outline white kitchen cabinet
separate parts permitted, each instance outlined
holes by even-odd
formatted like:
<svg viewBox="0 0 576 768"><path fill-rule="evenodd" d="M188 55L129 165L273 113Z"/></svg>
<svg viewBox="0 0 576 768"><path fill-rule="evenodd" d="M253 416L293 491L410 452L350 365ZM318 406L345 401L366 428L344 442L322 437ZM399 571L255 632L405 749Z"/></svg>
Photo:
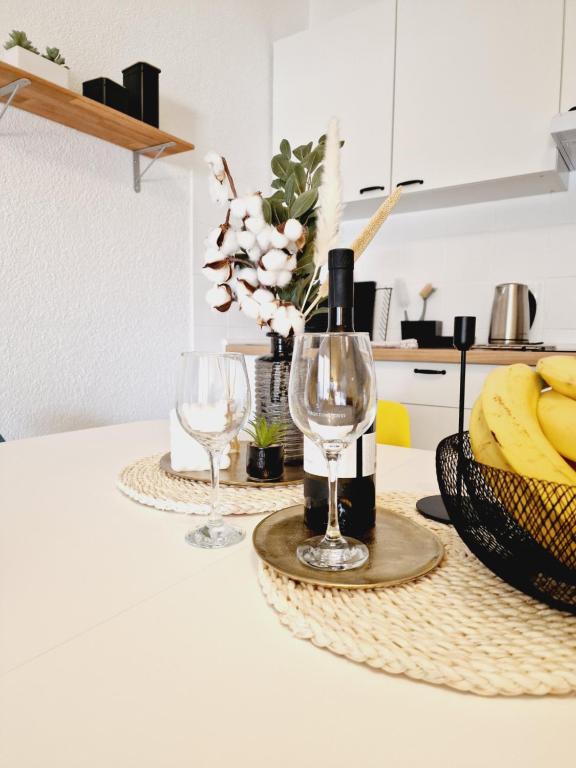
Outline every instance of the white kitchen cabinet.
<svg viewBox="0 0 576 768"><path fill-rule="evenodd" d="M488 182L498 179L519 177L540 179L550 189L558 188L557 155L550 133L550 120L559 110L560 96L563 22L563 0L398 0L392 181L394 185L406 179L423 179L422 191ZM576 91L571 98L576 103Z"/></svg>
<svg viewBox="0 0 576 768"><path fill-rule="evenodd" d="M458 431L459 408L407 404L407 408L410 414L411 432L411 441L412 447L420 449L435 450L440 441L449 435L454 434ZM467 430L471 409L466 409L464 425Z"/></svg>
<svg viewBox="0 0 576 768"><path fill-rule="evenodd" d="M576 105L576 0L566 0L563 58L562 83L561 105L560 112L566 112Z"/></svg>
<svg viewBox="0 0 576 768"><path fill-rule="evenodd" d="M343 200L348 201L390 193L395 23L395 0L381 0L353 12L276 42L274 46L273 104L273 140L276 153L281 139L287 138L293 147L316 140L324 133L331 116L339 116L341 136L345 141L342 154ZM370 186L385 187L385 192L378 190L361 194L360 190Z"/></svg>

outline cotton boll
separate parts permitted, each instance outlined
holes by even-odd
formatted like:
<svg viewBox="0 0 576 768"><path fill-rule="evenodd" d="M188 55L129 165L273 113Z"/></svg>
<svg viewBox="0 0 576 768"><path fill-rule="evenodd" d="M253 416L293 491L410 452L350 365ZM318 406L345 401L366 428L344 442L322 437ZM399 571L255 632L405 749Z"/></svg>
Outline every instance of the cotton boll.
<svg viewBox="0 0 576 768"><path fill-rule="evenodd" d="M276 283L277 287L282 288L287 286L291 282L292 278L292 272L287 270L283 270L276 273Z"/></svg>
<svg viewBox="0 0 576 768"><path fill-rule="evenodd" d="M263 322L269 322L274 316L277 310L279 305L277 301L274 301L266 303L260 305L260 317Z"/></svg>
<svg viewBox="0 0 576 768"><path fill-rule="evenodd" d="M246 199L238 197L231 201L230 206L230 211L232 216L236 218L243 219L246 215Z"/></svg>
<svg viewBox="0 0 576 768"><path fill-rule="evenodd" d="M251 319L258 320L260 319L260 305L250 297L246 297L242 299L240 307L242 312Z"/></svg>
<svg viewBox="0 0 576 768"><path fill-rule="evenodd" d="M215 262L209 264L205 264L202 270L203 274L209 281L220 284L226 283L232 277L232 269L230 265L226 260Z"/></svg>
<svg viewBox="0 0 576 768"><path fill-rule="evenodd" d="M234 254L238 249L238 244L237 233L232 230L228 230L225 235L222 244L221 248L221 252L224 256L228 256Z"/></svg>
<svg viewBox="0 0 576 768"><path fill-rule="evenodd" d="M205 253L204 259L205 265L221 261L223 260L223 256L220 250L216 248L209 248Z"/></svg>
<svg viewBox="0 0 576 768"><path fill-rule="evenodd" d="M217 227L210 231L203 244L208 248L218 249L218 241L222 232L221 227Z"/></svg>
<svg viewBox="0 0 576 768"><path fill-rule="evenodd" d="M257 235L265 228L266 224L265 220L260 217L250 217L245 220L245 225L247 229Z"/></svg>
<svg viewBox="0 0 576 768"><path fill-rule="evenodd" d="M270 322L271 329L284 337L288 336L291 330L291 323L285 306L279 306Z"/></svg>
<svg viewBox="0 0 576 768"><path fill-rule="evenodd" d="M305 321L303 316L299 310L293 305L287 307L287 314L291 324L293 330L295 334L304 333L305 327Z"/></svg>
<svg viewBox="0 0 576 768"><path fill-rule="evenodd" d="M282 249L287 246L289 241L285 234L281 233L275 228L273 228L270 239L271 241L271 245L275 248Z"/></svg>
<svg viewBox="0 0 576 768"><path fill-rule="evenodd" d="M231 215L229 222L230 226L233 230L238 231L243 230L244 224L243 219L232 216Z"/></svg>
<svg viewBox="0 0 576 768"><path fill-rule="evenodd" d="M208 164L213 175L221 182L225 177L225 172L223 159L220 155L213 151L210 151L205 155L204 160Z"/></svg>
<svg viewBox="0 0 576 768"><path fill-rule="evenodd" d="M269 225L267 225L258 233L257 238L258 244L263 251L269 250L271 243L271 235L274 228Z"/></svg>
<svg viewBox="0 0 576 768"><path fill-rule="evenodd" d="M258 288L253 295L254 300L261 304L261 305L272 302L276 299L274 295L271 291L263 288Z"/></svg>
<svg viewBox="0 0 576 768"><path fill-rule="evenodd" d="M263 255L261 260L263 267L267 270L278 270L286 268L286 263L289 257L282 251L277 249L272 249Z"/></svg>
<svg viewBox="0 0 576 768"><path fill-rule="evenodd" d="M209 181L209 193L212 200L215 203L222 206L228 204L228 196L229 192L227 183L225 181L220 181L214 176L210 174Z"/></svg>
<svg viewBox="0 0 576 768"><path fill-rule="evenodd" d="M262 199L260 195L252 195L246 199L246 206L247 212L250 217L262 217Z"/></svg>
<svg viewBox="0 0 576 768"><path fill-rule="evenodd" d="M254 287L258 287L258 278L256 269L248 267L240 269L236 272L236 278L237 280L245 282Z"/></svg>
<svg viewBox="0 0 576 768"><path fill-rule="evenodd" d="M258 268L257 273L259 282L264 286L272 287L276 285L276 272L272 271L268 271L262 268Z"/></svg>
<svg viewBox="0 0 576 768"><path fill-rule="evenodd" d="M290 241L295 242L301 238L303 231L303 226L297 219L291 218L286 221L284 227L284 234Z"/></svg>
<svg viewBox="0 0 576 768"><path fill-rule="evenodd" d="M222 312L228 311L233 301L233 297L231 289L226 285L215 285L206 293L206 302L215 310Z"/></svg>
<svg viewBox="0 0 576 768"><path fill-rule="evenodd" d="M249 231L241 231L237 233L237 241L239 246L245 250L249 250L254 246L256 241L256 237L254 233Z"/></svg>
<svg viewBox="0 0 576 768"><path fill-rule="evenodd" d="M292 255L287 258L285 265L285 269L293 271L296 267L297 265L297 259L295 255Z"/></svg>
<svg viewBox="0 0 576 768"><path fill-rule="evenodd" d="M287 250L290 254L294 255L297 254L300 249L296 243L289 241L287 246L285 250Z"/></svg>
<svg viewBox="0 0 576 768"><path fill-rule="evenodd" d="M250 248L247 252L248 256L250 260L256 263L261 259L262 251L258 245L253 246L255 247Z"/></svg>

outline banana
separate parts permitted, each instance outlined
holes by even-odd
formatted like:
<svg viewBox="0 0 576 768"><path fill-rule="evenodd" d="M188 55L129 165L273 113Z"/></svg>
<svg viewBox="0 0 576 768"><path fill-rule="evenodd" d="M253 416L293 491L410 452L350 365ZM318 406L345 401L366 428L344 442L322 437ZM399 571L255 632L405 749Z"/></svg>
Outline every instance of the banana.
<svg viewBox="0 0 576 768"><path fill-rule="evenodd" d="M537 364L537 371L552 389L565 396L576 399L576 356L557 355L540 358Z"/></svg>
<svg viewBox="0 0 576 768"><path fill-rule="evenodd" d="M522 364L517 364L506 367L500 367L493 370L486 379L482 393L482 408L487 424L506 460L519 475L564 484L576 484L576 472L559 454L544 435L537 418L537 408L541 390L541 382L539 377L529 366Z"/></svg>
<svg viewBox="0 0 576 768"><path fill-rule="evenodd" d="M477 462L499 469L509 471L513 471L512 467L506 460L502 452L489 428L484 415L482 405L482 400L480 396L476 401L473 407L470 418L469 427L469 433L472 450L475 458Z"/></svg>
<svg viewBox="0 0 576 768"><path fill-rule="evenodd" d="M510 487L511 480L505 475L490 473L486 478L496 498L501 499L510 515L543 547L570 568L576 568L576 511L570 500L574 497L564 488L540 484L538 479L555 483L576 485L576 471L560 455L546 437L538 421L538 406L541 395L541 378L526 365L517 364L494 369L486 379L481 396L482 410L487 426L504 458L520 476L514 482L514 488ZM475 426L477 436L481 427Z"/></svg>
<svg viewBox="0 0 576 768"><path fill-rule="evenodd" d="M566 396L552 389L543 393L538 402L537 414L540 425L545 435L554 448L565 458L576 462L576 400Z"/></svg>

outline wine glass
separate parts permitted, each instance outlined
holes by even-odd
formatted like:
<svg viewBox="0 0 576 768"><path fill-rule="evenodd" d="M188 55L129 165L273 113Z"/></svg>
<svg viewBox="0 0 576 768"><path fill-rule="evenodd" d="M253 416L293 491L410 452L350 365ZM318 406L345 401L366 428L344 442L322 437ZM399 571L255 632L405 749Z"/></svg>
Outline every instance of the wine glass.
<svg viewBox="0 0 576 768"><path fill-rule="evenodd" d="M223 450L238 433L245 423L250 413L251 403L249 380L243 355L193 352L184 352L181 356L177 395L176 412L183 429L207 451L210 463L211 485L210 513L206 523L186 533L186 541L192 545L205 548L219 548L229 546L242 540L245 534L244 530L226 523L218 511L219 478L220 462Z"/></svg>
<svg viewBox="0 0 576 768"><path fill-rule="evenodd" d="M361 567L368 558L368 548L358 540L342 536L339 527L337 497L338 463L343 449L362 435L374 420L376 408L375 373L370 341L367 333L341 332L342 333L305 334L297 336L295 340L289 386L289 402L291 415L298 428L318 445L327 461L329 489L329 506L328 525L325 535L311 538L298 545L297 554L300 561L314 568L338 571Z"/></svg>

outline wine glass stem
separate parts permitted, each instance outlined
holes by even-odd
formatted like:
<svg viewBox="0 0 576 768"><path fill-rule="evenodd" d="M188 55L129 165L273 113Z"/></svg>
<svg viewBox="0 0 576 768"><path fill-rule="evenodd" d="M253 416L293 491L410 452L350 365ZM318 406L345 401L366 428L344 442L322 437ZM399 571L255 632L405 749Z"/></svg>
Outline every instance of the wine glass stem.
<svg viewBox="0 0 576 768"><path fill-rule="evenodd" d="M336 541L342 538L339 525L338 510L338 468L340 456L340 452L326 451L325 456L328 468L329 496L329 506L328 523L325 538L330 541Z"/></svg>
<svg viewBox="0 0 576 768"><path fill-rule="evenodd" d="M208 518L207 525L216 527L222 525L222 518L218 510L219 490L219 477L220 469L221 451L213 450L209 451L211 479L210 513Z"/></svg>

